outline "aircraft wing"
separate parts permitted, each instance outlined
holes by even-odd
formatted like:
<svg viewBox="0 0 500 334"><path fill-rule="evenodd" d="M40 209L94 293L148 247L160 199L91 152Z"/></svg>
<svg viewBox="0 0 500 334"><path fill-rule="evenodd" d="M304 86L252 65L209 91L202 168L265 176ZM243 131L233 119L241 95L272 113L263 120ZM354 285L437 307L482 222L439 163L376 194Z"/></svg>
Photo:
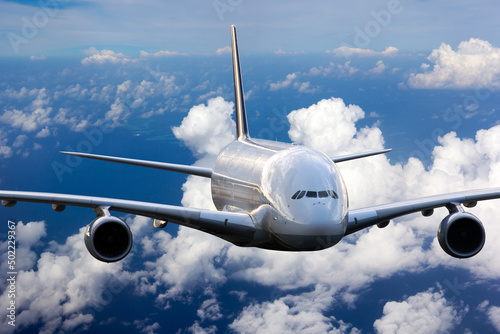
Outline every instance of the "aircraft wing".
<svg viewBox="0 0 500 334"><path fill-rule="evenodd" d="M391 219L420 211L424 213L432 214L433 208L453 206L456 204L462 204L467 207L472 207L476 205L477 201L500 198L500 188L489 188L491 189L475 190L444 194L402 201L388 204L378 205L360 209L349 210L349 214L348 225L346 235L354 233L360 230L376 224L388 222Z"/></svg>
<svg viewBox="0 0 500 334"><path fill-rule="evenodd" d="M204 177L211 178L212 174L212 169L198 166L184 165L168 163L152 161L148 161L135 159L116 157L76 152L69 152L61 151L61 153L77 157L93 159L100 160L145 167L173 171L193 175Z"/></svg>
<svg viewBox="0 0 500 334"><path fill-rule="evenodd" d="M368 157L376 155L383 154L390 152L393 149L385 149L383 150L373 151L361 153L354 154L350 154L341 156L332 157L331 159L336 163L352 160L362 158Z"/></svg>
<svg viewBox="0 0 500 334"><path fill-rule="evenodd" d="M56 211L63 211L66 205L92 208L93 209L104 208L115 211L144 216L178 224L220 236L225 239L228 239L223 236L232 236L236 239L241 240L251 240L256 229L252 219L249 214L221 211L214 211L151 203L135 201L96 197L38 192L8 191L0 191L0 200L2 200L2 205L9 207L15 205L18 201L23 202L32 202L52 204L52 208Z"/></svg>

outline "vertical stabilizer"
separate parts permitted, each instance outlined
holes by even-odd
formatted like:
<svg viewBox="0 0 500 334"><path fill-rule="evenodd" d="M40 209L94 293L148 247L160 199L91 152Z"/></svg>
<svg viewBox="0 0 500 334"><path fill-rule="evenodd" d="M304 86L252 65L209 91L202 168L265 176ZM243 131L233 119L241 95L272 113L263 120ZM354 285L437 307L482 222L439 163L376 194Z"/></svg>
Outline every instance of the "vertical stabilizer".
<svg viewBox="0 0 500 334"><path fill-rule="evenodd" d="M241 76L238 47L237 43L236 28L232 24L231 29L232 48L233 66L234 88L235 100L236 122L237 131L236 135L238 140L245 140L249 138L247 121L245 105L244 100L244 95Z"/></svg>

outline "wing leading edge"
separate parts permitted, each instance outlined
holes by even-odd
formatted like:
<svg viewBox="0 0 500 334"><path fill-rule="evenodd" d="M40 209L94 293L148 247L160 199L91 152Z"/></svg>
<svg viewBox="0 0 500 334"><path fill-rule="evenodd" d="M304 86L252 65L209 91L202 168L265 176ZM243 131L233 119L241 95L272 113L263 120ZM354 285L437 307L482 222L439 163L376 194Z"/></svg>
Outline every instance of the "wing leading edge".
<svg viewBox="0 0 500 334"><path fill-rule="evenodd" d="M75 195L35 192L11 191L0 191L0 199L4 206L14 206L18 201L25 202L32 202L52 204L54 211L63 211L66 205L92 208L93 209L103 208L124 213L139 215L170 222L196 229L212 234L216 235L224 239L237 244L244 244L252 241L256 229L253 221L249 214L221 211L214 211L135 201L106 198Z"/></svg>
<svg viewBox="0 0 500 334"><path fill-rule="evenodd" d="M368 152L353 154L346 155L333 157L331 159L336 163L367 157L382 154L384 154L389 152L393 149L383 149L385 150L381 150Z"/></svg>
<svg viewBox="0 0 500 334"><path fill-rule="evenodd" d="M500 188L490 188L492 189L475 190L444 194L414 199L387 204L373 206L361 209L349 210L349 217L346 235L354 233L358 231L376 224L388 222L391 219L420 211L423 212L456 203L465 205L467 207L474 207L477 201L500 198Z"/></svg>
<svg viewBox="0 0 500 334"><path fill-rule="evenodd" d="M132 165L152 168L173 171L193 175L204 177L211 178L212 174L212 169L210 168L196 166L175 164L169 163L142 160L109 156L92 154L76 152L67 152L61 151L61 153L74 156L85 158L114 162Z"/></svg>

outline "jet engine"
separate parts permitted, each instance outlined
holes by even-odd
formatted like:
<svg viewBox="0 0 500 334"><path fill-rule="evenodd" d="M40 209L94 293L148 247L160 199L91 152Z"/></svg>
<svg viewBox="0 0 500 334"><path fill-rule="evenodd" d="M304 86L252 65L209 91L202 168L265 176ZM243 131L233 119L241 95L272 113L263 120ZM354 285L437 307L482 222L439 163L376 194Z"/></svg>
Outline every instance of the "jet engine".
<svg viewBox="0 0 500 334"><path fill-rule="evenodd" d="M450 214L444 218L440 224L437 235L438 240L443 250L448 254L457 258L467 258L476 255L483 248L485 241L485 230L480 220L472 214L465 212L456 212Z"/></svg>
<svg viewBox="0 0 500 334"><path fill-rule="evenodd" d="M130 252L133 241L132 234L127 224L118 218L113 216L100 216L91 222L88 226L84 236L85 245L92 256L101 261L106 262L115 262L121 260Z"/></svg>

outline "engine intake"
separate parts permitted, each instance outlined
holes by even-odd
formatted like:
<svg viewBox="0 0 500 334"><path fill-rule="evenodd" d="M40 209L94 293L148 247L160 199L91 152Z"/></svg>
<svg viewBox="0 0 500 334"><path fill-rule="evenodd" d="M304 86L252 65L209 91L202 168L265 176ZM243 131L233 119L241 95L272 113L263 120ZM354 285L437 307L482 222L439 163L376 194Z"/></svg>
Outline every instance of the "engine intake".
<svg viewBox="0 0 500 334"><path fill-rule="evenodd" d="M133 241L132 234L127 224L119 218L111 216L101 216L92 221L88 226L84 236L85 245L92 256L101 261L106 262L115 262L120 260L127 256L131 249Z"/></svg>
<svg viewBox="0 0 500 334"><path fill-rule="evenodd" d="M450 214L442 220L437 233L438 240L443 250L448 254L457 258L466 258L474 256L483 248L485 241L485 230L480 220L472 214L465 212L459 212Z"/></svg>

